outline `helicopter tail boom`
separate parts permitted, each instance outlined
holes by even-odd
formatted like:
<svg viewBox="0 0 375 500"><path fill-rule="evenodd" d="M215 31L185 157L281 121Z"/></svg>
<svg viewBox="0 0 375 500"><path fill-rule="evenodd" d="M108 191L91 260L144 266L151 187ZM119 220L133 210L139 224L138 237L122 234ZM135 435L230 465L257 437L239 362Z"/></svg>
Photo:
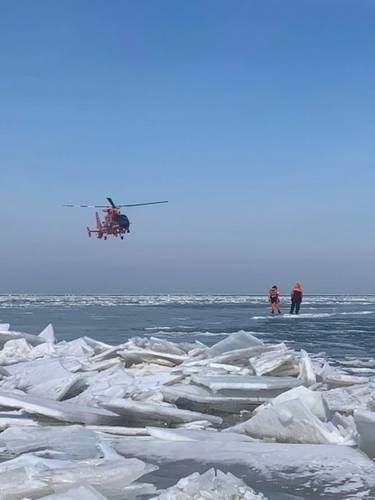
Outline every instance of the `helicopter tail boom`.
<svg viewBox="0 0 375 500"><path fill-rule="evenodd" d="M96 212L96 229L94 230L92 230L88 227L87 226L88 235L90 238L93 233L96 234L97 238L100 239L102 238L104 234L102 222L101 223L100 217L98 212Z"/></svg>

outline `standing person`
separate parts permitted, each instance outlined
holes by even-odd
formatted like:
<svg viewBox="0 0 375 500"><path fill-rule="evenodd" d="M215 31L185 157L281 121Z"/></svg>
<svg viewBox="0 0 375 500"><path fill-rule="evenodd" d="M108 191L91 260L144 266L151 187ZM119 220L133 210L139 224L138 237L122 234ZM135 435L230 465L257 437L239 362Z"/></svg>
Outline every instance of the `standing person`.
<svg viewBox="0 0 375 500"><path fill-rule="evenodd" d="M268 299L269 297L269 302L271 306L271 312L273 315L277 309L278 314L281 314L280 305L280 300L279 295L280 295L278 287L275 285L269 290Z"/></svg>
<svg viewBox="0 0 375 500"><path fill-rule="evenodd" d="M298 281L293 287L292 289L291 296L291 305L290 314L294 314L294 309L297 315L298 315L303 297L303 290L301 285Z"/></svg>

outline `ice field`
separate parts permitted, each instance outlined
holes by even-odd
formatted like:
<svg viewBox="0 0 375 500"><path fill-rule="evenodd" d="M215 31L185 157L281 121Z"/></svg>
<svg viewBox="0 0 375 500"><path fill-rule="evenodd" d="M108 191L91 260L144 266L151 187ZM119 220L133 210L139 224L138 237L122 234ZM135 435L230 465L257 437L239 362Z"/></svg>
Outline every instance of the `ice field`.
<svg viewBox="0 0 375 500"><path fill-rule="evenodd" d="M317 316L296 318L269 318L248 319L255 324L263 323L262 331L252 333L243 330L196 336L191 331L174 337L165 316L164 324L152 326L145 319L142 334L116 343L102 340L94 328L95 338L85 335L70 340L57 338L51 324L37 335L16 329L5 323L0 325L0 499L136 499L184 500L191 499L330 499L375 498L375 363L370 354L354 349L345 357L343 343L334 333L332 342L341 346L327 354L314 345L312 350L302 348L294 342L280 338L297 323L306 328L306 322L318 321ZM355 321L362 317L371 317L373 302L351 305L351 313L344 305L333 314ZM3 319L26 309L29 319L46 306L40 303L13 306L7 300L2 311ZM117 306L102 305L102 312L96 303L95 315L112 314ZM209 321L223 315L223 305L208 304L216 310ZM197 317L202 317L202 304L195 304ZM278 333L267 335L268 322ZM173 303L173 318L181 313ZM362 347L354 338L350 341L354 347ZM70 309L69 298L61 307ZM100 322L103 328L111 328L108 322ZM155 304L147 309L155 313ZM325 310L314 314L330 314Z"/></svg>

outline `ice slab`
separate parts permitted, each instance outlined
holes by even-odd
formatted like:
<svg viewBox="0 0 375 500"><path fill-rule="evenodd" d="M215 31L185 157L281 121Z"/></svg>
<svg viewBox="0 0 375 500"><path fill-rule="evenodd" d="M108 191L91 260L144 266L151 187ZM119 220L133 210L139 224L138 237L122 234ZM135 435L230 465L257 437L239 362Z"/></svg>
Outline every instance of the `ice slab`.
<svg viewBox="0 0 375 500"><path fill-rule="evenodd" d="M129 486L142 476L157 469L157 467L148 464L136 458L123 458L109 448L103 459L90 459L83 461L79 461L71 462L61 467L51 467L46 470L41 470L32 475L42 481L47 483L53 490L59 491L83 484L93 487L108 499L119 500L127 497L124 493L125 488Z"/></svg>
<svg viewBox="0 0 375 500"><path fill-rule="evenodd" d="M272 405L276 405L279 403L287 401L294 399L298 399L303 402L316 417L323 421L327 420L326 406L324 405L322 393L318 391L314 391L309 389L304 386L299 386L283 393L278 396L272 400L269 404ZM257 413L264 409L266 405L263 405L256 408L253 412Z"/></svg>
<svg viewBox="0 0 375 500"><path fill-rule="evenodd" d="M60 493L55 493L51 495L41 497L44 500L78 500L76 499L83 500L108 500L94 488L89 486L78 486L78 487L70 489L64 492Z"/></svg>
<svg viewBox="0 0 375 500"><path fill-rule="evenodd" d="M23 339L27 341L31 346L36 346L40 344L45 342L45 339L42 338L38 336L20 332L8 331L0 331L0 348L2 348L7 341L12 340L19 339Z"/></svg>
<svg viewBox="0 0 375 500"><path fill-rule="evenodd" d="M29 356L30 359L35 359L43 357L46 358L55 356L56 353L54 345L52 342L46 342L34 347L33 348Z"/></svg>
<svg viewBox="0 0 375 500"><path fill-rule="evenodd" d="M175 384L170 386L165 386L160 389L163 396L164 401L175 404L180 408L202 412L207 412L238 413L242 410L251 410L260 404L258 398L234 397L217 395L205 388L200 386L189 384Z"/></svg>
<svg viewBox="0 0 375 500"><path fill-rule="evenodd" d="M287 370L292 372L290 373L296 375L299 373L298 366L298 362L294 352L287 350L285 345L284 348L276 351L263 352L260 356L250 358L250 364L258 376L268 374L272 375L281 370Z"/></svg>
<svg viewBox="0 0 375 500"><path fill-rule="evenodd" d="M334 368L327 363L325 363L318 376L327 384L329 388L335 388L340 387L351 386L357 384L365 384L369 382L369 377L364 377L352 375L347 374Z"/></svg>
<svg viewBox="0 0 375 500"><path fill-rule="evenodd" d="M93 426L89 425L84 428L91 430L102 433L108 434L128 436L146 436L150 434L147 429L143 427L136 428L136 427L112 426Z"/></svg>
<svg viewBox="0 0 375 500"><path fill-rule="evenodd" d="M300 376L305 386L309 387L317 383L316 376L312 362L306 351L301 350L300 363L299 361Z"/></svg>
<svg viewBox="0 0 375 500"><path fill-rule="evenodd" d="M321 422L300 399L292 399L267 406L247 421L232 428L233 431L246 432L250 437L261 439L271 439L281 443L299 443L322 444L346 444L355 445L349 438L345 439L336 427L331 425Z"/></svg>
<svg viewBox="0 0 375 500"><path fill-rule="evenodd" d="M67 371L59 359L36 359L38 360L27 361L7 366L7 371L12 375L18 376L18 389L27 390L36 385L55 379L63 379L71 376L71 372Z"/></svg>
<svg viewBox="0 0 375 500"><path fill-rule="evenodd" d="M28 413L46 416L61 421L65 422L89 424L113 424L120 423L121 419L114 413L108 410L84 406L80 406L64 402L55 401L43 398L28 395L16 394L10 392L0 391L0 407L22 409Z"/></svg>
<svg viewBox="0 0 375 500"><path fill-rule="evenodd" d="M129 340L125 345L126 349L141 348L146 350L150 350L155 351L161 353L173 354L179 356L185 356L188 352L184 346L183 344L178 344L167 340L154 337L147 338L141 337L136 337ZM188 349L193 348L195 345L188 345Z"/></svg>
<svg viewBox="0 0 375 500"><path fill-rule="evenodd" d="M86 389L76 396L68 401L70 402L87 405L96 406L102 401L108 400L117 397L124 397L129 388L133 386L134 382L134 379L122 365L117 365L85 377Z"/></svg>
<svg viewBox="0 0 375 500"><path fill-rule="evenodd" d="M241 478L254 487L262 491L268 486L277 484L279 490L291 495L296 494L304 498L350 499L357 498L375 498L375 463L363 453L349 447L332 445L286 444L255 442L249 441L247 437L239 434L235 439L233 433L225 433L205 431L196 431L199 446L195 446L191 441L161 440L154 437L136 438L128 437L116 438L114 446L120 453L145 459L164 467L170 464L176 478L181 470L184 474L196 471L199 464L227 471L241 470ZM191 437L195 431L182 431Z"/></svg>
<svg viewBox="0 0 375 500"><path fill-rule="evenodd" d="M13 414L10 412L0 412L0 431L4 431L10 427L19 427L17 426L24 427L28 426L35 427L39 425L36 420L22 416L20 412L14 412ZM0 442L1 440L2 433L0 436Z"/></svg>
<svg viewBox="0 0 375 500"><path fill-rule="evenodd" d="M159 404L148 402L144 402L134 401L130 399L114 399L106 403L102 403L104 407L123 416L125 416L129 424L136 424L140 425L149 424L168 424L170 425L190 422L198 420L207 420L213 424L219 425L222 423L222 419L216 416L180 409L171 405Z"/></svg>
<svg viewBox="0 0 375 500"><path fill-rule="evenodd" d="M264 343L246 331L240 331L233 333L221 341L215 344L208 349L208 355L212 357L220 355L226 352L246 348L260 346Z"/></svg>
<svg viewBox="0 0 375 500"><path fill-rule="evenodd" d="M96 353L96 347L91 343L87 337L83 337L70 341L62 341L55 345L56 352L58 356L63 357L67 357L69 356L83 359L84 360L95 355Z"/></svg>
<svg viewBox="0 0 375 500"><path fill-rule="evenodd" d="M107 401L114 398L122 398L143 399L156 398L158 394L162 397L158 391L163 384L168 384L180 380L180 376L171 372L171 370L159 365L135 365L130 368L126 369L120 364L97 373L85 375L85 381L87 388L80 394L69 401L81 404L81 403L96 406L100 405L102 401Z"/></svg>
<svg viewBox="0 0 375 500"><path fill-rule="evenodd" d="M106 359L99 361L91 362L91 360L85 365L83 366L83 370L86 371L102 371L115 366L124 366L124 360L118 357L112 357L114 358Z"/></svg>
<svg viewBox="0 0 375 500"><path fill-rule="evenodd" d="M99 456L99 443L97 435L93 431L77 426L51 426L37 427L23 426L9 428L0 434L0 445L6 447L8 453L15 455L42 450L51 450L60 452L59 456L65 455L69 459L80 459L93 458Z"/></svg>
<svg viewBox="0 0 375 500"><path fill-rule="evenodd" d="M157 493L156 492L158 489L151 484L147 483L138 483L136 482L130 485L123 488L121 500L123 499L130 500L139 500L142 498L150 498L149 495ZM147 497L143 496L147 494Z"/></svg>
<svg viewBox="0 0 375 500"><path fill-rule="evenodd" d="M35 385L27 389L27 393L31 395L38 396L58 401L60 401L69 396L70 392L75 392L74 388L78 384L79 387L81 381L81 377L77 375L70 375L65 378L64 377L55 379L49 380L43 383Z"/></svg>
<svg viewBox="0 0 375 500"><path fill-rule="evenodd" d="M162 492L151 500L200 500L205 499L226 500L230 499L237 500L267 500L265 496L261 493L257 494L253 489L249 487L240 479L230 473L226 473L212 468L201 475L197 472L179 480L176 485Z"/></svg>
<svg viewBox="0 0 375 500"><path fill-rule="evenodd" d="M352 386L332 389L328 391L322 392L323 399L329 413L332 414L336 412L347 414L352 414L355 409L368 409L375 406L375 393L373 385L364 384L363 385Z"/></svg>
<svg viewBox="0 0 375 500"><path fill-rule="evenodd" d="M13 379L9 379L4 389L10 389L10 383L14 387L25 391L32 395L39 396L56 400L60 400L67 396L80 379L79 375L74 375L64 367L59 359L49 359L43 358L10 365L7 368L8 372L13 375ZM21 342L22 340L16 341Z"/></svg>
<svg viewBox="0 0 375 500"><path fill-rule="evenodd" d="M131 366L132 364L143 363L151 363L166 364L171 366L175 366L180 364L188 358L184 355L179 355L149 350L143 349L132 349L130 350L123 350L118 352L118 355L125 360L127 366Z"/></svg>
<svg viewBox="0 0 375 500"><path fill-rule="evenodd" d="M335 374L331 373L325 377L324 381L328 384L329 387L333 387L350 386L356 384L365 384L369 382L369 377L364 377L352 375L344 374Z"/></svg>
<svg viewBox="0 0 375 500"><path fill-rule="evenodd" d="M1 379L5 377L9 377L10 375L10 374L4 367L0 366L0 379Z"/></svg>
<svg viewBox="0 0 375 500"><path fill-rule="evenodd" d="M367 454L370 458L375 458L375 413L370 411L362 410L354 410L354 419L357 430L359 434L359 448Z"/></svg>
<svg viewBox="0 0 375 500"><path fill-rule="evenodd" d="M4 366L21 361L28 359L31 355L32 351L32 346L24 339L13 339L15 340L10 340L5 343L2 350L0 352L0 364Z"/></svg>
<svg viewBox="0 0 375 500"><path fill-rule="evenodd" d="M270 350L268 346L262 345L258 345L253 347L245 348L231 350L210 358L208 359L212 362L223 363L228 363L233 364L237 366L249 366L249 358L254 357L260 354L265 351ZM188 360L184 365L188 365L194 362Z"/></svg>
<svg viewBox="0 0 375 500"><path fill-rule="evenodd" d="M54 329L52 324L50 322L39 335L39 337L45 339L46 342L49 343L54 344L56 340L55 337Z"/></svg>
<svg viewBox="0 0 375 500"><path fill-rule="evenodd" d="M0 464L0 499L20 500L27 497L32 498L39 498L55 492L61 493L65 491L82 485L93 487L105 497L111 500L119 500L127 497L124 493L125 489L142 476L157 469L157 467L149 465L138 459L133 458L127 459L119 455L107 445L101 445L105 458L100 458L70 461L45 458L41 458L31 454L25 454L18 458Z"/></svg>
<svg viewBox="0 0 375 500"><path fill-rule="evenodd" d="M29 477L29 470L25 468L22 468L3 473L0 472L0 500L24 500L40 498L52 492L51 490L45 482Z"/></svg>
<svg viewBox="0 0 375 500"><path fill-rule="evenodd" d="M159 440L168 442L172 441L187 442L197 442L209 440L211 443L216 442L218 445L224 443L231 443L233 447L237 443L250 442L256 441L248 436L230 432L219 432L211 430L205 430L181 428L174 428L172 429L168 428L152 427L148 426L146 428L148 435Z"/></svg>
<svg viewBox="0 0 375 500"><path fill-rule="evenodd" d="M209 388L212 392L230 396L252 397L257 398L262 402L276 396L285 391L297 386L301 385L301 381L291 377L251 376L233 375L215 376L193 375L192 380L194 383Z"/></svg>

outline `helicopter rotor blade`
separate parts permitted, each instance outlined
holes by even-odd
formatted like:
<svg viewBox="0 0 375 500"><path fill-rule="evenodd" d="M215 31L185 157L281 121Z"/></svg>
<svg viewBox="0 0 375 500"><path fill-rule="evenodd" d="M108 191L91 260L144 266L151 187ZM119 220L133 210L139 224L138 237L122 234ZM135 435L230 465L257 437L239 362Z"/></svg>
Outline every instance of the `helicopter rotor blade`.
<svg viewBox="0 0 375 500"><path fill-rule="evenodd" d="M117 208L113 201L110 197L105 198L107 199L107 200L110 204L112 208Z"/></svg>
<svg viewBox="0 0 375 500"><path fill-rule="evenodd" d="M79 205L69 204L65 204L61 206L65 207L82 208L105 208L108 206L100 205Z"/></svg>
<svg viewBox="0 0 375 500"><path fill-rule="evenodd" d="M124 204L118 206L120 207L134 207L139 206L152 205L159 204L168 203L168 201L157 201L153 202L142 203L132 204Z"/></svg>

